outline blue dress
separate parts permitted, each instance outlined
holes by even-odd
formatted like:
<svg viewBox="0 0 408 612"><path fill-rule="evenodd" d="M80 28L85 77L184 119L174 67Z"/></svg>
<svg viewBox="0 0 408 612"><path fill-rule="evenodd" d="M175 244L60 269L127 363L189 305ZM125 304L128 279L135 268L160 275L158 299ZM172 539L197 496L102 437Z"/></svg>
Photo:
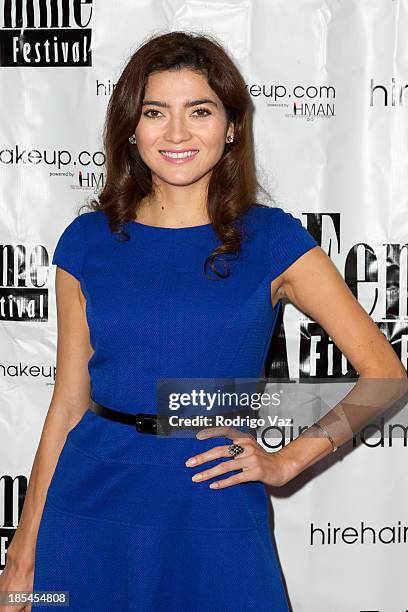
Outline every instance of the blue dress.
<svg viewBox="0 0 408 612"><path fill-rule="evenodd" d="M279 565L268 522L268 494L260 480L243 483L216 490L207 485L216 479L193 483L192 475L230 458L217 459L191 469L184 464L187 458L232 440L222 436L201 440L191 437L162 437L137 432L135 428L100 417L88 409L67 437L49 487L37 539L33 590L69 591L72 612L181 612L234 611L285 612L289 609ZM110 408L131 413L156 411L157 378L196 377L260 377L280 305L271 308L270 282L307 251L318 244L298 219L285 210L254 204L245 215L245 234L239 259L229 259L230 277L218 280L203 276L203 261L220 242L211 224L182 228L153 227L133 221L124 224L132 239L125 243L110 232L105 212L92 210L77 217L65 228L56 246L52 262L78 278L87 301L86 310L93 353L88 365L92 399Z"/></svg>

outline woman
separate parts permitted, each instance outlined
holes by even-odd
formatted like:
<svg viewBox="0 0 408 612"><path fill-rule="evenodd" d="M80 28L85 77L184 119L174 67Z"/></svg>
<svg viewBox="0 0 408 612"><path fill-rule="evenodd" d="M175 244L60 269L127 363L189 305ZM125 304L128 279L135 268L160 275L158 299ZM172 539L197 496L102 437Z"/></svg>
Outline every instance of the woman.
<svg viewBox="0 0 408 612"><path fill-rule="evenodd" d="M299 438L271 455L243 431L228 437L210 429L207 437L154 435L151 416L157 413L157 383L159 378L260 377L282 297L287 298L322 324L360 374L402 376L406 374L388 342L352 295L332 263L298 219L282 209L255 205L257 187L251 141L251 103L242 77L222 47L211 38L175 32L149 39L131 58L118 81L109 104L105 129L107 180L97 203L65 227L55 250L58 333L56 385L33 467L20 525L9 550L1 590L23 589L68 591L72 611L245 610L285 611L290 608L268 526L268 502L265 485L282 486L339 443L325 428L321 437ZM135 427L135 413L144 413Z"/></svg>

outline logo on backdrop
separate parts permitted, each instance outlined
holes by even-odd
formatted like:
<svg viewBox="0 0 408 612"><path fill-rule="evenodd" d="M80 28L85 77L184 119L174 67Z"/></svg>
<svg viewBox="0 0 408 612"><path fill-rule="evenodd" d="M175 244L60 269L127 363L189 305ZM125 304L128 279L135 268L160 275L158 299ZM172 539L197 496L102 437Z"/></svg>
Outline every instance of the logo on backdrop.
<svg viewBox="0 0 408 612"><path fill-rule="evenodd" d="M91 0L35 0L4 0L3 10L0 16L0 66L7 67L80 67L92 65L91 39L92 35L91 22L93 9Z"/></svg>
<svg viewBox="0 0 408 612"><path fill-rule="evenodd" d="M83 150L76 152L66 149L28 148L17 144L0 149L0 166L19 166L27 169L34 166L49 168L49 177L58 178L64 177L73 178L77 181L69 185L73 189L98 192L104 186L105 176L102 168L105 163L105 156L103 151L93 151Z"/></svg>
<svg viewBox="0 0 408 612"><path fill-rule="evenodd" d="M405 546L408 542L408 526L405 521L399 520L393 523L382 525L370 524L363 520L356 524L333 525L329 520L326 525L318 526L311 522L309 528L309 545L318 547L337 546L345 544L349 548L350 544L355 544L357 548L365 545L369 546L371 551L373 545L403 544ZM380 612L380 608L373 608L371 605L370 610Z"/></svg>
<svg viewBox="0 0 408 612"><path fill-rule="evenodd" d="M408 244L359 242L351 246L344 258L344 270L339 270L354 296L374 320L380 330L391 344L406 370L408 363L408 299L406 278L407 252ZM352 365L321 326L304 316L300 324L300 338L298 359L299 367L299 377L308 378L316 377L321 378L354 378L358 375ZM341 222L341 213L311 212L305 213L306 221L305 227L320 245L328 245L327 254L331 259L336 251L339 255L342 251ZM281 323L276 336L271 345L267 361L268 377L285 377L289 375L286 356L287 351L284 327ZM323 218L326 231L328 235L323 235ZM385 261L385 270L379 265Z"/></svg>
<svg viewBox="0 0 408 612"><path fill-rule="evenodd" d="M0 475L0 502L1 506L0 527L0 570L4 569L6 562L6 556L7 550L13 538L18 525L22 511L27 489L27 477L23 475L13 477L9 475Z"/></svg>
<svg viewBox="0 0 408 612"><path fill-rule="evenodd" d="M353 448L362 447L375 450L394 448L407 448L408 444L408 428L404 414L400 413L399 420L390 422L383 415L376 421L366 423L359 432L354 433L348 444ZM271 425L261 426L258 428L260 440L267 450L275 451L283 448L293 441L307 429L308 425L300 425L296 427L292 424L278 425Z"/></svg>
<svg viewBox="0 0 408 612"><path fill-rule="evenodd" d="M405 98L407 85L404 81L400 83L396 81L395 77L391 77L391 83L376 83L373 77L370 80L370 94L369 103L370 107L376 106L381 108L384 107L401 107L405 106L406 102Z"/></svg>
<svg viewBox="0 0 408 612"><path fill-rule="evenodd" d="M31 321L35 322L48 321L48 288L49 260L48 251L41 243L31 247L27 247L23 244L14 245L10 244L0 244L0 322L9 321Z"/></svg>
<svg viewBox="0 0 408 612"><path fill-rule="evenodd" d="M272 108L283 109L285 113L285 117L295 119L303 119L309 121L316 119L327 119L335 116L335 104L336 90L333 85L300 84L289 86L280 83L251 83L246 86L251 97L267 102L267 106Z"/></svg>

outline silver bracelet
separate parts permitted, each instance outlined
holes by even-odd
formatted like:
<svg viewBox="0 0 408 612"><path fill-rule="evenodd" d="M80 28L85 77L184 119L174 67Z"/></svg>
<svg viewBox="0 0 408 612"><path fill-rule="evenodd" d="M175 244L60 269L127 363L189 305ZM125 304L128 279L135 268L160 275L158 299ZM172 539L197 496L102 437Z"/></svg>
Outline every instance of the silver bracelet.
<svg viewBox="0 0 408 612"><path fill-rule="evenodd" d="M312 426L314 425L320 429L329 440L332 446L332 451L330 452L335 452L338 448L329 432L328 431L325 426L321 425L319 422L315 422Z"/></svg>

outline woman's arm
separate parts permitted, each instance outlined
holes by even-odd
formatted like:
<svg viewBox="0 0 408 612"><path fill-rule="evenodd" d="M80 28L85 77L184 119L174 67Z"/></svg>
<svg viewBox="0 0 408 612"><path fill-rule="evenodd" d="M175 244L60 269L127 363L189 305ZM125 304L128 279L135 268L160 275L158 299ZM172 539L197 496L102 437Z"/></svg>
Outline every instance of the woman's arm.
<svg viewBox="0 0 408 612"><path fill-rule="evenodd" d="M271 299L273 308L279 299L286 298L321 325L336 345L352 364L359 375L355 386L340 403L318 421L331 433L336 445L340 446L347 441L368 422L380 414L408 391L408 379L405 369L388 341L354 296L336 268L324 251L317 244L299 257L271 282ZM226 426L205 428L197 432L196 437L203 440L221 435L244 447L244 451L230 461L225 461L194 475L194 479L201 482L232 471L241 470L237 474L212 482L209 486L215 489L220 489L249 481L260 481L271 486L283 486L304 470L332 452L332 444L327 436L314 428L309 428L277 452L268 452L248 432ZM221 457L229 457L228 444L223 444L186 459L186 467L194 467Z"/></svg>
<svg viewBox="0 0 408 612"><path fill-rule="evenodd" d="M7 564L3 574L8 568L23 572L31 571L34 567L35 547L39 525L48 488L68 432L78 422L89 405L89 384L88 361L92 353L85 313L85 301L78 280L61 268L57 268L56 277L56 292L58 328L56 378L54 390L32 467L29 483L19 524L7 553Z"/></svg>
<svg viewBox="0 0 408 612"><path fill-rule="evenodd" d="M395 391L403 393L407 390L407 372L390 344L355 297L326 253L319 247L315 247L286 269L273 286L277 299L286 298L298 308L320 324L357 371L362 382L366 379L376 379L381 385L371 385L373 401L368 396L369 383L360 385L365 391L360 391L360 396L365 398L360 407L358 399L359 393L357 389L353 399L354 388L346 398L350 397L350 403L340 404L318 421L328 429L338 447L349 440L370 413L375 413L374 408L387 403L387 393L392 398ZM332 446L328 438L314 428L302 434L279 451L280 455L286 459L291 467L293 477L331 452ZM381 384L383 379L390 379L388 384Z"/></svg>

